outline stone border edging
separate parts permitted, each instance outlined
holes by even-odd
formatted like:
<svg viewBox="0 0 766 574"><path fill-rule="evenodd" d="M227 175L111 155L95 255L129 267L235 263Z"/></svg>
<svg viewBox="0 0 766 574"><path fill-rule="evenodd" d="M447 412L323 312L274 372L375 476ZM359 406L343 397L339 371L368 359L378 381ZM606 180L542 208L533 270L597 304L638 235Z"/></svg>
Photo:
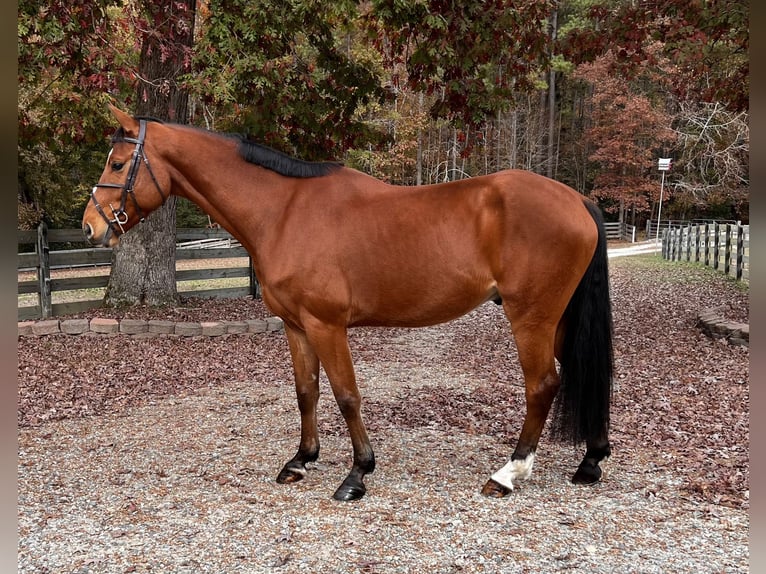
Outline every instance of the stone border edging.
<svg viewBox="0 0 766 574"><path fill-rule="evenodd" d="M94 318L90 319L54 319L18 322L18 336L42 336L59 334L74 335L117 335L121 334L148 337L161 335L184 336L204 336L213 337L232 334L249 334L282 331L284 327L281 319L277 317L270 317L266 319L255 319L239 321L180 322L158 320ZM699 313L697 323L704 333L713 338L725 338L730 344L749 346L749 324L725 320L712 308Z"/></svg>
<svg viewBox="0 0 766 574"><path fill-rule="evenodd" d="M18 322L18 336L41 336L61 334L72 335L130 335L142 337L164 336L202 336L213 337L232 334L250 334L282 331L284 327L282 320L276 316L265 319L253 319L241 321L179 322L160 320L91 318L89 319L53 319Z"/></svg>
<svg viewBox="0 0 766 574"><path fill-rule="evenodd" d="M726 320L719 315L717 309L707 309L698 314L697 324L707 336L715 339L724 338L732 345L740 345L749 347L749 324L742 323Z"/></svg>

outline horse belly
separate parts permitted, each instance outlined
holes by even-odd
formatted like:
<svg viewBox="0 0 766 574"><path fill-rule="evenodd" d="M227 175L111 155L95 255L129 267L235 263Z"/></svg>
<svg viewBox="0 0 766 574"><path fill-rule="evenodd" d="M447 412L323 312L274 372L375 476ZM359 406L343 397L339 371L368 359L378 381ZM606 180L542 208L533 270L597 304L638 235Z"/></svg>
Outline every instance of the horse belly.
<svg viewBox="0 0 766 574"><path fill-rule="evenodd" d="M352 286L352 293L350 325L417 327L429 326L451 321L468 313L483 303L497 296L496 285L490 277L479 279L447 273L429 275L420 273L409 273L403 272L397 277L384 280L374 275Z"/></svg>

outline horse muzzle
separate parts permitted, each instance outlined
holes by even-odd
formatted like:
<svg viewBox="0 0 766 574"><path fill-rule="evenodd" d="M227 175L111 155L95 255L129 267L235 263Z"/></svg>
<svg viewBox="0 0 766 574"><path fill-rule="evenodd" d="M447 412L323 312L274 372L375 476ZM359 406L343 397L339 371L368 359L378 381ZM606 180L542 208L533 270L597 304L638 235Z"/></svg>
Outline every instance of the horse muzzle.
<svg viewBox="0 0 766 574"><path fill-rule="evenodd" d="M113 233L110 227L107 225L102 233L97 233L90 223L84 223L82 228L85 237L89 244L99 247L114 247L119 241L119 236Z"/></svg>

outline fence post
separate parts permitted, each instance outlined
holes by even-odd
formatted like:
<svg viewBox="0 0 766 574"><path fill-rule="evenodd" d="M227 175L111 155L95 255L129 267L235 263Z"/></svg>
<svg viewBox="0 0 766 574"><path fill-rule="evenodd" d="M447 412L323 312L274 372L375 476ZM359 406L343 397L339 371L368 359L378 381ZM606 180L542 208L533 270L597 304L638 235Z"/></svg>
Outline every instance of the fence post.
<svg viewBox="0 0 766 574"><path fill-rule="evenodd" d="M676 258L676 241L678 241L678 238L676 234L676 230L671 227L668 227L668 232L670 235L670 260L675 262Z"/></svg>
<svg viewBox="0 0 766 574"><path fill-rule="evenodd" d="M678 256L676 257L676 261L682 261L684 257L684 228L679 226L678 231Z"/></svg>
<svg viewBox="0 0 766 574"><path fill-rule="evenodd" d="M672 242L671 244L672 248L671 255L671 261L677 261L678 245L678 234L676 228L672 228L671 231Z"/></svg>
<svg viewBox="0 0 766 574"><path fill-rule="evenodd" d="M714 250L713 269L718 270L719 266L720 244L720 234L719 225L716 221L713 226L714 228Z"/></svg>
<svg viewBox="0 0 766 574"><path fill-rule="evenodd" d="M36 247L38 256L38 267L37 271L39 286L39 301L42 319L46 319L52 316L52 310L51 287L49 255L48 232L47 225L42 221L37 228L37 243Z"/></svg>
<svg viewBox="0 0 766 574"><path fill-rule="evenodd" d="M668 243L668 259L673 262L674 259L674 246L675 238L674 233L672 228L668 227L666 231L669 240Z"/></svg>
<svg viewBox="0 0 766 574"><path fill-rule="evenodd" d="M743 274L744 246L744 230L740 220L737 223L737 241L736 264L736 279L741 281Z"/></svg>
<svg viewBox="0 0 766 574"><path fill-rule="evenodd" d="M678 261L684 261L684 231L685 231L683 227L678 227Z"/></svg>
<svg viewBox="0 0 766 574"><path fill-rule="evenodd" d="M685 249L686 242L688 242L688 238L686 232L686 228L682 227L679 230L679 247L678 260L683 262Z"/></svg>
<svg viewBox="0 0 766 574"><path fill-rule="evenodd" d="M678 261L682 261L684 254L684 247L685 227L679 227L679 234L678 257Z"/></svg>
<svg viewBox="0 0 766 574"><path fill-rule="evenodd" d="M731 224L726 224L725 231L725 250L724 271L725 275L729 276L731 267L731 238L732 228Z"/></svg>
<svg viewBox="0 0 766 574"><path fill-rule="evenodd" d="M700 225L696 225L695 228L695 263L699 263L700 259Z"/></svg>
<svg viewBox="0 0 766 574"><path fill-rule="evenodd" d="M675 261L676 243L677 238L674 228L668 227L668 234L670 238L669 246L670 250L669 255L669 261Z"/></svg>
<svg viewBox="0 0 766 574"><path fill-rule="evenodd" d="M672 236L669 228L661 231L663 239L665 245L664 254L665 259L670 260L672 251L671 252L672 244Z"/></svg>
<svg viewBox="0 0 766 574"><path fill-rule="evenodd" d="M668 227L668 235L670 235L670 260L675 262L676 258L676 230L671 227Z"/></svg>
<svg viewBox="0 0 766 574"><path fill-rule="evenodd" d="M692 225L690 222L686 227L686 260L691 262L692 258Z"/></svg>

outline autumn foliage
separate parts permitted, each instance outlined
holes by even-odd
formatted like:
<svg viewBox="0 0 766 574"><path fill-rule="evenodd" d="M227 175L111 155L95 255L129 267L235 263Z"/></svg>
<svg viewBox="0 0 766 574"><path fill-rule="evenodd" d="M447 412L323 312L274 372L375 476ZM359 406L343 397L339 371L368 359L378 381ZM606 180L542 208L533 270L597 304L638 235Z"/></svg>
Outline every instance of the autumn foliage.
<svg viewBox="0 0 766 574"><path fill-rule="evenodd" d="M625 220L625 211L646 213L651 210L653 201L658 201L659 189L656 178L651 175L656 172L656 158L667 156L676 137L671 128L672 116L661 107L652 102L649 95L637 89L634 82L628 82L613 73L617 59L614 53L608 52L591 63L580 65L574 77L587 82L591 92L591 123L585 131L584 142L589 151L588 157L597 167L593 180L592 195L606 201L607 210L620 210L620 219Z"/></svg>
<svg viewBox="0 0 766 574"><path fill-rule="evenodd" d="M104 107L113 100L137 114L151 107L151 89L185 90L189 107L167 115L210 129L241 132L305 159L339 159L391 182L415 184L472 176L511 167L551 174L587 195L596 196L610 214L639 224L656 214L659 188L656 160L662 155L676 160L666 182L667 216L747 218L749 151L749 10L743 2L588 0L547 1L507 0L461 2L380 0L324 2L309 0L213 0L149 2L134 0L19 1L19 197L26 221L36 214L64 228L76 222L113 127ZM153 85L140 75L147 48L178 64ZM174 54L174 38L194 29L194 45ZM196 11L193 23L183 15Z"/></svg>

